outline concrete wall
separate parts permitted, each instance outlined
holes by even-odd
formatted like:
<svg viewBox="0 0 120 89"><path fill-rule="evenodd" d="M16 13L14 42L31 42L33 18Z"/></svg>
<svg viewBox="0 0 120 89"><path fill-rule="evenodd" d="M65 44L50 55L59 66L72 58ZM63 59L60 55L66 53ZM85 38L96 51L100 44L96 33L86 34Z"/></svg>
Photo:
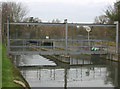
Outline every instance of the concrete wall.
<svg viewBox="0 0 120 89"><path fill-rule="evenodd" d="M111 53L105 55L101 55L99 56L108 60L119 62L119 55L117 54L109 54Z"/></svg>

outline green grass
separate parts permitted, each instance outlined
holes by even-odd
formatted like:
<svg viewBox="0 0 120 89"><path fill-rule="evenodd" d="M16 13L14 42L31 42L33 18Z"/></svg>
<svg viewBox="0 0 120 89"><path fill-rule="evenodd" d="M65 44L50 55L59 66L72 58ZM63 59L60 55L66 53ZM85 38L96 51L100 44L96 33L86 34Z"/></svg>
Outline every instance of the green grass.
<svg viewBox="0 0 120 89"><path fill-rule="evenodd" d="M21 87L21 85L19 85L13 82L13 80L20 80L21 78L22 82L27 83L23 81L25 81L21 75L21 74L17 68L13 65L11 61L6 55L5 49L6 50L4 46L2 46L2 87Z"/></svg>
<svg viewBox="0 0 120 89"><path fill-rule="evenodd" d="M10 60L11 59L8 59L5 53L5 49L6 50L4 46L2 46L2 87L21 87L19 85L14 83L13 80L16 79L16 76L13 75L13 66Z"/></svg>
<svg viewBox="0 0 120 89"><path fill-rule="evenodd" d="M0 41L0 89L2 86L2 43Z"/></svg>

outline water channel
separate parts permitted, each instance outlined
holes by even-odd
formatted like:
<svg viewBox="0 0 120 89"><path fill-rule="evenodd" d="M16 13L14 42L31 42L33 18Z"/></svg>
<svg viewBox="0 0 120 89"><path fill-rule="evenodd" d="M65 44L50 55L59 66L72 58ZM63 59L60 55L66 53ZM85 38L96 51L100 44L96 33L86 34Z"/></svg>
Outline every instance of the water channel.
<svg viewBox="0 0 120 89"><path fill-rule="evenodd" d="M119 85L119 82L118 82L120 79L118 76L118 68L119 64L120 63L107 60L94 55L95 56L77 55L70 55L70 64L60 63L62 62L51 60L39 55L23 55L16 57L14 55L13 61L15 65L19 68L22 74L27 81L29 83L30 87L115 87Z"/></svg>

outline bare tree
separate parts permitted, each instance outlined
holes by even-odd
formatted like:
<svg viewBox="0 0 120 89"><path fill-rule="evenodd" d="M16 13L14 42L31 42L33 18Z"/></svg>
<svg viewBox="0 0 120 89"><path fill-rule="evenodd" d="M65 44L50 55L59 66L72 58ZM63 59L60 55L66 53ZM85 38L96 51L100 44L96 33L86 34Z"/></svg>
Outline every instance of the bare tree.
<svg viewBox="0 0 120 89"><path fill-rule="evenodd" d="M103 24L113 24L115 20L116 22L118 19L118 8L117 3L114 3L113 7L112 5L110 5L104 10L104 14L96 17L94 21L94 23ZM114 41L115 39L115 31L116 33L115 28L110 27L112 28L108 27L94 27L94 29L93 34L97 36L95 37L106 37L106 35L109 39ZM104 31L102 30L100 29L104 29Z"/></svg>
<svg viewBox="0 0 120 89"><path fill-rule="evenodd" d="M1 18L6 19L8 16L9 18L9 20L12 21L16 22L21 21L23 21L24 18L27 14L28 13L27 8L20 3L12 2L3 2L2 4L2 8L3 10L2 11L3 17Z"/></svg>
<svg viewBox="0 0 120 89"><path fill-rule="evenodd" d="M108 23L109 19L106 17L108 16L102 15L98 16L97 18L97 15L94 21L94 23L104 24Z"/></svg>
<svg viewBox="0 0 120 89"><path fill-rule="evenodd" d="M19 22L23 21L23 20L27 14L28 13L27 8L20 3L12 2L2 2L2 25L3 29L2 27L2 33L3 39L6 39L6 25L3 24L7 22L7 20L8 18L10 22Z"/></svg>
<svg viewBox="0 0 120 89"><path fill-rule="evenodd" d="M94 21L96 23L102 23L100 24L109 23L115 23L113 22L118 20L118 10L117 3L114 3L114 6L110 5L104 10L104 14L96 17Z"/></svg>
<svg viewBox="0 0 120 89"><path fill-rule="evenodd" d="M54 19L53 18L52 23L59 23L62 22L58 19Z"/></svg>

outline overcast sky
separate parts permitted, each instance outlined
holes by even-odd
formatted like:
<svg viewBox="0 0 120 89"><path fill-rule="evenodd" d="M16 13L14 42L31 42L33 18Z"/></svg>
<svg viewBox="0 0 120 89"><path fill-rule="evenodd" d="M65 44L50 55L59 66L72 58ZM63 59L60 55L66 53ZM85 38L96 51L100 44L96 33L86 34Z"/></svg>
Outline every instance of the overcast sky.
<svg viewBox="0 0 120 89"><path fill-rule="evenodd" d="M52 21L50 20L55 19L57 18L61 20L62 22L64 19L68 19L69 22L93 22L95 17L100 15L103 14L103 10L109 5L113 5L114 2L116 2L116 0L11 0L11 1L21 2L29 9L29 13L28 16L38 17L43 21ZM6 0L6 1L10 1L10 0Z"/></svg>

